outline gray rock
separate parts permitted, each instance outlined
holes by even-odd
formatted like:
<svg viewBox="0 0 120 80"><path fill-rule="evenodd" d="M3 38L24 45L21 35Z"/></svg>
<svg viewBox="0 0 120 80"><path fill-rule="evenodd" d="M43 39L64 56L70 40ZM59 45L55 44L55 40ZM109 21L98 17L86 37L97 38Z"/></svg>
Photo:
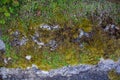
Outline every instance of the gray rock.
<svg viewBox="0 0 120 80"><path fill-rule="evenodd" d="M56 41L54 40L50 40L48 44L46 45L49 46L51 51L54 51L57 47L58 45Z"/></svg>
<svg viewBox="0 0 120 80"><path fill-rule="evenodd" d="M38 66L34 64L32 64L32 68L34 68L38 69Z"/></svg>
<svg viewBox="0 0 120 80"><path fill-rule="evenodd" d="M79 33L78 37L72 40L72 42L77 43L78 43L80 48L83 48L85 44L85 43L89 43L90 41L91 39L92 41L93 34L92 30L91 32L86 32L82 29L79 29Z"/></svg>
<svg viewBox="0 0 120 80"><path fill-rule="evenodd" d="M83 29L79 29L79 33L80 32L78 37L81 38L86 35L85 34L85 33Z"/></svg>
<svg viewBox="0 0 120 80"><path fill-rule="evenodd" d="M88 70L90 71L81 72L78 74L74 74L70 76L66 76L58 75L51 77L47 77L42 80L109 80L108 76L106 72L100 71Z"/></svg>
<svg viewBox="0 0 120 80"><path fill-rule="evenodd" d="M38 46L38 48L41 48L45 45L44 42L40 41L36 40L38 39L33 39L33 40ZM33 38L34 38L34 37L33 36Z"/></svg>
<svg viewBox="0 0 120 80"><path fill-rule="evenodd" d="M105 26L107 27L104 28L104 32L105 32L110 36L108 37L115 38L120 38L120 28L117 26L113 24L109 24Z"/></svg>
<svg viewBox="0 0 120 80"><path fill-rule="evenodd" d="M104 31L109 32L110 30L110 33L115 32L115 30L119 30L119 27L115 26L117 25L112 24L108 24L104 29Z"/></svg>
<svg viewBox="0 0 120 80"><path fill-rule="evenodd" d="M93 35L89 32L85 32L83 29L79 29L79 34L78 38L80 38L81 40L82 37L91 38L92 36Z"/></svg>
<svg viewBox="0 0 120 80"><path fill-rule="evenodd" d="M21 37L23 38L19 41L19 45L22 46L26 44L28 40L26 37Z"/></svg>
<svg viewBox="0 0 120 80"><path fill-rule="evenodd" d="M32 37L31 35L33 42L35 42L38 46L38 48L41 48L45 45L44 42L43 42L39 40L40 36L38 32L36 31L34 35Z"/></svg>
<svg viewBox="0 0 120 80"><path fill-rule="evenodd" d="M58 69L54 69L49 71L45 71L39 70L40 69L34 67L33 65L32 68L27 69L23 70L25 69L15 68L17 69L13 68L15 69L11 68L12 69L6 68L0 68L0 75L1 79L6 80L110 80L108 76L108 71L112 70L115 66L117 71L117 69L120 69L120 68L118 68L120 63L119 61L115 63L113 60L107 59L108 60L101 59L101 60L98 65L84 65L72 66L68 66Z"/></svg>
<svg viewBox="0 0 120 80"><path fill-rule="evenodd" d="M120 64L119 67L118 65L116 69L115 69L118 74L120 74Z"/></svg>
<svg viewBox="0 0 120 80"><path fill-rule="evenodd" d="M31 57L31 55L27 55L25 58L27 59L25 60L29 60L27 61L31 60L32 55Z"/></svg>
<svg viewBox="0 0 120 80"><path fill-rule="evenodd" d="M80 44L79 45L80 48L84 48L84 43L82 43Z"/></svg>
<svg viewBox="0 0 120 80"><path fill-rule="evenodd" d="M46 24L42 24L41 26L40 24L40 28L48 30L57 30L61 27L58 25L51 26Z"/></svg>
<svg viewBox="0 0 120 80"><path fill-rule="evenodd" d="M61 68L62 69L51 70L49 73L50 77L57 75L68 76L72 76L74 74L79 74L80 72L84 72L93 68L93 66L87 65L80 65L78 66L73 66L75 67L70 66Z"/></svg>
<svg viewBox="0 0 120 80"><path fill-rule="evenodd" d="M42 24L41 26L40 24L40 28L48 30L52 30L51 26L50 26L46 24Z"/></svg>
<svg viewBox="0 0 120 80"><path fill-rule="evenodd" d="M20 33L17 29L12 35L12 36L17 37L21 34Z"/></svg>
<svg viewBox="0 0 120 80"><path fill-rule="evenodd" d="M13 46L15 47L18 46L22 46L26 44L28 40L28 38L19 31L17 30L11 35L12 39L10 43L12 47Z"/></svg>
<svg viewBox="0 0 120 80"><path fill-rule="evenodd" d="M19 46L19 44L20 40L17 38L15 38L10 42L11 46L15 46L13 47Z"/></svg>
<svg viewBox="0 0 120 80"><path fill-rule="evenodd" d="M60 26L58 25L56 25L52 27L52 30L56 30L60 29Z"/></svg>
<svg viewBox="0 0 120 80"><path fill-rule="evenodd" d="M0 41L0 52L3 53L5 52L5 44L1 39Z"/></svg>
<svg viewBox="0 0 120 80"><path fill-rule="evenodd" d="M102 57L101 59L97 66L98 69L104 71L109 71L113 69L115 69L115 68L117 65L113 60L109 59L104 60Z"/></svg>
<svg viewBox="0 0 120 80"><path fill-rule="evenodd" d="M115 71L119 74L120 74L120 58L117 63L117 67L116 65Z"/></svg>
<svg viewBox="0 0 120 80"><path fill-rule="evenodd" d="M28 40L26 37L22 37L22 39L20 39L16 37L11 41L11 46L15 46L14 47L18 46L22 46L26 44Z"/></svg>
<svg viewBox="0 0 120 80"><path fill-rule="evenodd" d="M7 58L4 58L4 63L7 64L13 59L10 57Z"/></svg>
<svg viewBox="0 0 120 80"><path fill-rule="evenodd" d="M64 67L60 69L53 70L48 72L47 71L43 71L36 69L23 70L18 68L16 69L10 69L4 68L0 68L0 75L1 75L3 80L109 80L107 73L103 71L96 71L93 69L91 69L92 65L91 67L90 65L90 69L88 65L87 66L83 65L85 66L80 65L82 66L72 67ZM85 70L80 70L83 69L84 69L85 67ZM80 68L81 67L83 68Z"/></svg>
<svg viewBox="0 0 120 80"><path fill-rule="evenodd" d="M26 44L28 40L28 38L27 37L22 35L21 39L19 33L20 35L20 33L16 31L15 33L14 31L12 38L13 36L13 38L10 43L12 44L10 45L16 47L17 46L21 46L26 45Z"/></svg>
<svg viewBox="0 0 120 80"><path fill-rule="evenodd" d="M39 31L35 31L34 37L39 38L40 36L38 32Z"/></svg>

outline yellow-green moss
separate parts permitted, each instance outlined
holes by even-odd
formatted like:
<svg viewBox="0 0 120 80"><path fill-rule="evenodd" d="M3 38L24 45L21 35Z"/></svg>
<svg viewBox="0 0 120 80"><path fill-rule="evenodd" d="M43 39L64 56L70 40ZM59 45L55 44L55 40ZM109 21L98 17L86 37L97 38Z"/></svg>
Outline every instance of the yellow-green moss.
<svg viewBox="0 0 120 80"><path fill-rule="evenodd" d="M85 30L87 32L91 31L93 27L92 20L91 22L87 15L85 14L90 14L96 11L96 15L98 15L96 9L101 8L98 10L103 11L108 10L107 8L111 8L111 11L112 9L111 13L114 12L116 13L117 8L116 10L116 4L113 4L115 7L113 8L110 6L114 7L112 5L112 3L106 2L101 5L101 3L99 2L92 3L86 2L82 2L76 1L80 4L73 4L77 2L73 0L69 1L70 3L62 1L55 2L50 1L51 4L45 4L46 2L41 3L42 2L36 1L35 3L40 3L36 11L40 11L40 12L39 16L35 15L34 9L33 6L35 5L30 2L26 2L26 5L22 4L23 6L21 9L21 15L16 18L17 19L12 19L8 24L7 31L5 31L11 35L14 31L18 30L23 34L20 36L24 35L28 37L34 34L36 30L37 31L41 33L42 37L40 40L45 42L46 43L50 41L48 40L54 39L55 36L58 36L56 41L60 41L61 37L56 34L54 34L58 31L54 32L39 29L39 26L43 23L55 25L60 25L60 27L66 29L59 33L59 34L66 37L64 43L61 44L56 51L52 51L48 50L49 48L40 49L36 49L34 48L38 47L35 43L30 41L24 46L17 48L14 47L8 50L7 49L7 54L4 55L4 57L10 57L13 59L12 60L9 64L5 65L1 62L0 66L13 67L20 67L25 68L32 65L32 64L36 64L40 69L50 70L49 69L61 67L67 65L74 65L83 63L92 64L97 64L97 63L101 57L107 58L111 58L115 60L117 60L120 56L120 49L119 51L120 45L120 41L110 40L100 32L97 30L95 35L93 39L89 44L85 44L85 48L80 48L78 44L74 44L69 42L70 38L68 37L74 38L78 37L79 33L77 29L81 28ZM29 61L25 59L26 54L27 55L31 55L32 59ZM106 3L110 3L107 7ZM31 17L30 13L34 14ZM25 18L21 17L24 16Z"/></svg>
<svg viewBox="0 0 120 80"><path fill-rule="evenodd" d="M120 74L118 74L113 70L109 72L109 79L112 80L120 80Z"/></svg>

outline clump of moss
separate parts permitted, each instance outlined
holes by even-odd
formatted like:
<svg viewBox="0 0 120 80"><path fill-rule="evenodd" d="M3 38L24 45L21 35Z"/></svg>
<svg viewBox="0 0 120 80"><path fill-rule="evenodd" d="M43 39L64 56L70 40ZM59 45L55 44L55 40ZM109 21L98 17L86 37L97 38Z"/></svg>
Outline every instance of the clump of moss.
<svg viewBox="0 0 120 80"><path fill-rule="evenodd" d="M118 74L113 70L111 71L110 71L108 75L109 75L109 79L112 80L120 80L120 74Z"/></svg>

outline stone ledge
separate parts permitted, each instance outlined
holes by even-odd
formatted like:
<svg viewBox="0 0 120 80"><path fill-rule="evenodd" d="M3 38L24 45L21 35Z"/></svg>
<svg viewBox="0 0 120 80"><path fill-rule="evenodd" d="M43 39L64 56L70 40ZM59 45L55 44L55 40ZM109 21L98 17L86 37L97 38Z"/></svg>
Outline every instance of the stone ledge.
<svg viewBox="0 0 120 80"><path fill-rule="evenodd" d="M87 65L83 64L76 66L66 66L62 68L58 69L54 69L49 71L46 71L40 70L34 67L28 69L12 68L6 68L4 67L0 68L0 75L1 79L0 80L109 80L108 73L110 71L114 69L116 72L116 73L120 74L120 60L119 60L116 62L112 61L114 60L106 59L108 60L101 59L99 63L96 65Z"/></svg>

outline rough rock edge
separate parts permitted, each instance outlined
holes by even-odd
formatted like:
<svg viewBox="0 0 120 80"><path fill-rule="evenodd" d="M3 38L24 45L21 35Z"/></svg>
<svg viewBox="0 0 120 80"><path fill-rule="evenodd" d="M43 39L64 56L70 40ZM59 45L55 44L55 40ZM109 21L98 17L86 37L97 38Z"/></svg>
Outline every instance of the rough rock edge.
<svg viewBox="0 0 120 80"><path fill-rule="evenodd" d="M13 68L6 68L4 67L0 68L0 78L1 78L0 80L109 80L108 73L110 71L114 69L116 72L116 73L120 74L120 60L119 60L116 62L114 62L114 61L110 59L104 60L103 57L97 65L87 65L83 64L76 66L66 66L62 68L58 69L54 69L49 71L44 71L40 70L35 67L31 67L31 68L23 70L24 69L16 68L17 69Z"/></svg>

